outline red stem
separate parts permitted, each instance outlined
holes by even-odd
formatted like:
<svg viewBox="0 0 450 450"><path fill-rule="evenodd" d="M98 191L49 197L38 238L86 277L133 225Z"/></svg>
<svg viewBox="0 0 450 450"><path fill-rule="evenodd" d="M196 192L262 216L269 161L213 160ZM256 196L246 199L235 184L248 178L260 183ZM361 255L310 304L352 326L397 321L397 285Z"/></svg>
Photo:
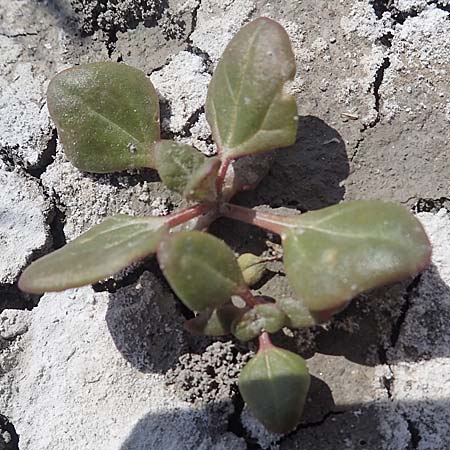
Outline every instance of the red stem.
<svg viewBox="0 0 450 450"><path fill-rule="evenodd" d="M219 172L216 181L216 188L218 193L221 193L226 174L230 165L232 161L232 159L228 158L223 161L223 162L219 170Z"/></svg>
<svg viewBox="0 0 450 450"><path fill-rule="evenodd" d="M199 204L189 208L184 209L168 215L165 217L167 225L171 228L186 222L189 220L197 217L212 209L212 205L207 203L202 203L204 204Z"/></svg>
<svg viewBox="0 0 450 450"><path fill-rule="evenodd" d="M258 351L263 351L275 346L271 342L269 334L267 332L263 332L259 337L259 347Z"/></svg>
<svg viewBox="0 0 450 450"><path fill-rule="evenodd" d="M223 216L261 227L271 232L281 235L286 229L295 227L295 217L286 216L254 210L228 203L222 205L221 212Z"/></svg>
<svg viewBox="0 0 450 450"><path fill-rule="evenodd" d="M248 307L252 308L260 303L257 300L253 295L249 288L245 285L244 288L239 294L240 297L244 300Z"/></svg>

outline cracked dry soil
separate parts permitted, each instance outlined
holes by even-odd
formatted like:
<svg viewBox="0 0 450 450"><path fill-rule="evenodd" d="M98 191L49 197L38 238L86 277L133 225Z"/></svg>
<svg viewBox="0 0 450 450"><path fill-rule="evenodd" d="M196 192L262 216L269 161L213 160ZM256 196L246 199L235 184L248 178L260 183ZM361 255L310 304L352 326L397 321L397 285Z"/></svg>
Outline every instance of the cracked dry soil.
<svg viewBox="0 0 450 450"><path fill-rule="evenodd" d="M450 2L446 0L271 0L123 0L0 0L0 388L0 450L167 450L301 449L444 450L450 449L450 242L449 189L450 157ZM256 191L238 195L237 202L250 206L288 207L306 211L357 198L377 198L397 201L413 209L426 228L434 247L433 266L419 277L362 295L328 326L275 337L276 341L306 357L314 379L302 422L294 432L282 437L266 433L248 413L236 389L237 375L255 347L227 339L214 340L186 335L181 324L189 314L174 298L152 258L102 283L64 293L27 296L16 289L17 278L29 262L63 245L106 216L114 213L165 214L182 204L182 199L166 190L153 171L100 175L81 174L66 161L44 103L46 87L53 74L74 64L104 60L122 61L143 70L152 80L160 95L164 136L191 143L208 155L215 152L202 108L213 69L228 41L242 25L263 14L281 22L292 38L299 73L290 87L297 99L300 115L297 143L276 153L270 173ZM221 219L211 230L239 251L262 252L267 235L248 226ZM289 289L276 263L273 273L259 291L279 296Z"/></svg>

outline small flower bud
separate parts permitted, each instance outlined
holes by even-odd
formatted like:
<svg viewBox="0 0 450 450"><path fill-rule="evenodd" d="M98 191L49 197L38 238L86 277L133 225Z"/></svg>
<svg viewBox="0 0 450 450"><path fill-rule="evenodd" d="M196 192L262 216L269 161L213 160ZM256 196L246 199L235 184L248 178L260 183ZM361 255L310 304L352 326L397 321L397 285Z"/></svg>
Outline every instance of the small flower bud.
<svg viewBox="0 0 450 450"><path fill-rule="evenodd" d="M261 257L259 257L251 253L245 253L240 255L237 260L242 272L244 280L248 286L253 286L260 282L264 275L267 269L266 264L268 259Z"/></svg>

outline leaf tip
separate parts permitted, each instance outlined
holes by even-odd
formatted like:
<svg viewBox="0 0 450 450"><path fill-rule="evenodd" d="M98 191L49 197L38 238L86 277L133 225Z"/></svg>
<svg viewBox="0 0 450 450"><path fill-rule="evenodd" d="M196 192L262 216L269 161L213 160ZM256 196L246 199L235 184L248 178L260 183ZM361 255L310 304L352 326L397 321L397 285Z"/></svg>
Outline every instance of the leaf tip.
<svg viewBox="0 0 450 450"><path fill-rule="evenodd" d="M33 275L33 264L25 269L22 273L18 281L18 288L23 292L30 294L42 294L46 291L41 285L38 280Z"/></svg>

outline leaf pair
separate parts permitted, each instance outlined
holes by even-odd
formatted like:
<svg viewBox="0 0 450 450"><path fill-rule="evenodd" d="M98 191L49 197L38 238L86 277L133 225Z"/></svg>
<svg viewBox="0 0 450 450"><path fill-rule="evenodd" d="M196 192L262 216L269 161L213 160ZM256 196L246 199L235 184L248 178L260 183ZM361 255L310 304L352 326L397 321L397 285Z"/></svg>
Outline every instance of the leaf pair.
<svg viewBox="0 0 450 450"><path fill-rule="evenodd" d="M227 303L213 309L208 309L202 312L194 318L187 321L185 325L188 330L194 334L198 335L221 336L231 334L241 341L249 341L259 336L264 331L274 334L286 326L292 326L292 322L287 314L277 303L273 303L269 300L263 300L263 302L252 307L238 308L231 303ZM310 326L316 323L312 322L307 324L304 323L300 326Z"/></svg>
<svg viewBox="0 0 450 450"><path fill-rule="evenodd" d="M159 106L156 92L150 80L141 71L122 64L110 62L101 62L78 66L59 73L50 83L48 91L48 105L50 113L57 126L67 156L78 169L93 172L108 172L140 167L160 168L167 161L155 160L153 145L160 137ZM259 18L240 30L228 45L211 81L208 91L206 106L206 115L223 160L290 145L295 141L297 125L297 111L295 99L283 91L284 83L295 76L295 61L288 35L280 25L268 18ZM177 155L182 167L184 159ZM166 150L170 150L169 144L165 143Z"/></svg>
<svg viewBox="0 0 450 450"><path fill-rule="evenodd" d="M141 71L122 64L106 62L83 65L61 72L51 82L48 89L48 105L50 113L55 122L68 159L79 169L91 172L110 172L142 167L157 168L163 181L171 189L180 193L190 200L215 200L215 179L221 162L216 158L209 159L190 146L170 141L160 141L159 104L156 92L151 82Z"/></svg>

